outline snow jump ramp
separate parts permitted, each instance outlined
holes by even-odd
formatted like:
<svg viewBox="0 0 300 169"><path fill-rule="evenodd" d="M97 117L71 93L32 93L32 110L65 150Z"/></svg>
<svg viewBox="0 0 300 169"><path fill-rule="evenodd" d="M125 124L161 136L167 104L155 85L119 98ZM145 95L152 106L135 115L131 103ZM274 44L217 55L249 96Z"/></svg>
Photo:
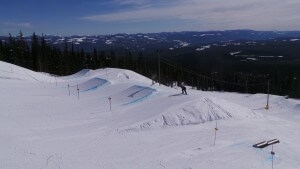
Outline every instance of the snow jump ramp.
<svg viewBox="0 0 300 169"><path fill-rule="evenodd" d="M146 99L151 95L156 92L156 90L152 88L143 86L135 85L134 85L123 91L113 96L112 97L113 100L119 104L123 105L127 105L135 103L142 101Z"/></svg>
<svg viewBox="0 0 300 169"><path fill-rule="evenodd" d="M72 75L61 77L61 78L66 80L71 79L82 77L86 75L90 72L92 71L89 69L84 69Z"/></svg>
<svg viewBox="0 0 300 169"><path fill-rule="evenodd" d="M70 85L71 90L77 90L77 88L78 88L80 92L84 92L98 88L100 86L102 86L109 83L107 80L99 78L93 78L83 83L77 85L71 86Z"/></svg>

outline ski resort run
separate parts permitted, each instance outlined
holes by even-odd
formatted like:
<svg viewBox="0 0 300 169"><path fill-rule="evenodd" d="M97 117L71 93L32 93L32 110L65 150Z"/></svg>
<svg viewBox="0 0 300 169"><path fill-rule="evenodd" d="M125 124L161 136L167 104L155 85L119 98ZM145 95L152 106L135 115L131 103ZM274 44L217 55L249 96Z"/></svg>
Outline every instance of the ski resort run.
<svg viewBox="0 0 300 169"><path fill-rule="evenodd" d="M152 80L129 70L110 68L91 70L86 69L69 76L60 77L33 71L0 61L0 169L201 169L256 169L271 168L272 159L271 148L258 149L251 147L258 142L277 139L281 142L274 145L274 168L297 169L300 165L300 147L298 143L300 136L300 101L295 99L288 99L282 96L270 95L269 110L265 110L267 94L246 94L223 92L206 92L192 89L187 87L188 95L182 95L179 87L172 88L157 84L152 84Z"/></svg>

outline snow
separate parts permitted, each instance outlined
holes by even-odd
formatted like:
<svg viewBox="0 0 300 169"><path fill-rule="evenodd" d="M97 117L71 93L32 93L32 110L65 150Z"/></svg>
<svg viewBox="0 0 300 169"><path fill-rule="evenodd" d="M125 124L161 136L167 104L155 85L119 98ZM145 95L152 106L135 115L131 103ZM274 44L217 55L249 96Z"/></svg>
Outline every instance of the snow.
<svg viewBox="0 0 300 169"><path fill-rule="evenodd" d="M239 51L235 52L231 52L230 55L233 56L241 53L243 51Z"/></svg>
<svg viewBox="0 0 300 169"><path fill-rule="evenodd" d="M258 56L261 58L274 58L276 56Z"/></svg>
<svg viewBox="0 0 300 169"><path fill-rule="evenodd" d="M147 36L145 36L143 37L149 40L155 40L157 39Z"/></svg>
<svg viewBox="0 0 300 169"><path fill-rule="evenodd" d="M299 41L299 39L290 39L291 42Z"/></svg>
<svg viewBox="0 0 300 169"><path fill-rule="evenodd" d="M255 58L250 58L252 57L246 59L254 61L258 60Z"/></svg>
<svg viewBox="0 0 300 169"><path fill-rule="evenodd" d="M196 35L192 35L195 37L200 36L198 37L211 36L219 36L223 35L219 33L217 34L204 34Z"/></svg>
<svg viewBox="0 0 300 169"><path fill-rule="evenodd" d="M99 78L93 78L83 83L75 85L71 86L73 85L69 86L72 87L70 88L76 91L78 88L79 90L79 92L84 92L94 89L99 88L97 87L110 83L107 80Z"/></svg>
<svg viewBox="0 0 300 169"><path fill-rule="evenodd" d="M270 154L271 146L261 150L251 147L256 143L273 139L279 139L280 143L274 146L275 155L274 168L296 169L300 166L299 144L300 100L286 98L282 96L270 95L270 110L264 110L267 96L263 94L244 94L224 92L207 92L188 89L188 95L182 95L179 89L156 84L152 85L152 80L128 70L109 68L94 70L83 70L73 75L62 77L57 77L44 73L39 73L0 61L0 169L30 169L34 168L53 169L80 169L84 168L95 169L107 168L112 169L131 169L135 168L152 169L168 168L173 169L203 168L210 169L221 169L225 168L236 169L252 169L271 168ZM218 122L216 146L213 146L215 126ZM80 90L80 99L77 98L77 83ZM71 95L68 94L68 83L71 87ZM111 97L111 112L109 108L109 97Z"/></svg>
<svg viewBox="0 0 300 169"><path fill-rule="evenodd" d="M105 43L109 45L113 43L112 42L111 40L106 40Z"/></svg>
<svg viewBox="0 0 300 169"><path fill-rule="evenodd" d="M196 51L202 51L206 49L208 49L212 46L208 45L207 46L203 46L200 48L196 48Z"/></svg>
<svg viewBox="0 0 300 169"><path fill-rule="evenodd" d="M80 44L81 42L85 42L83 41L87 39L87 37L80 37L78 38L72 38L67 41L68 42L72 43L73 42L76 44Z"/></svg>
<svg viewBox="0 0 300 169"><path fill-rule="evenodd" d="M186 47L190 45L190 43L179 40L175 40L173 41L178 42L178 44L182 47Z"/></svg>

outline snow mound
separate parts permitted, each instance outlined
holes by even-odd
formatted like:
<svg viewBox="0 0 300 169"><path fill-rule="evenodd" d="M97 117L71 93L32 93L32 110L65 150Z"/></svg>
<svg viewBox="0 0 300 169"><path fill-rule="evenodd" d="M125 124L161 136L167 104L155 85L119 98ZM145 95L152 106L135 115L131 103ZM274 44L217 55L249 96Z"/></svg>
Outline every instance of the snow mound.
<svg viewBox="0 0 300 169"><path fill-rule="evenodd" d="M77 86L78 86L80 92L83 92L91 90L103 85L109 83L107 80L99 78L93 78L85 82L78 85L77 85L71 86L72 90L77 90Z"/></svg>
<svg viewBox="0 0 300 169"><path fill-rule="evenodd" d="M78 78L84 76L93 70L88 69L84 69L72 75L62 77L62 79L69 79Z"/></svg>
<svg viewBox="0 0 300 169"><path fill-rule="evenodd" d="M32 71L28 69L8 63L0 61L0 79L7 79L22 80L33 81L41 83L48 82L55 82L55 77L50 75L46 73L41 73Z"/></svg>
<svg viewBox="0 0 300 169"><path fill-rule="evenodd" d="M298 112L297 115L300 115L300 104L297 104L292 108L294 112Z"/></svg>
<svg viewBox="0 0 300 169"><path fill-rule="evenodd" d="M151 83L151 80L150 79L135 72L128 70L122 70L117 74L117 78L122 79L126 79L135 81L140 82L147 83Z"/></svg>
<svg viewBox="0 0 300 169"><path fill-rule="evenodd" d="M262 116L255 113L250 109L228 101L223 99L211 98L200 98L200 99L189 101L182 104L176 107L172 107L156 117L138 124L136 124L124 130L141 130L151 128L156 128L170 126L193 125L203 123L210 121L225 119L236 119L257 118L261 118Z"/></svg>
<svg viewBox="0 0 300 169"><path fill-rule="evenodd" d="M123 105L127 105L132 104L137 102L142 101L146 99L156 91L156 90L149 87L134 85L123 91L117 94L112 96L112 100L117 103Z"/></svg>
<svg viewBox="0 0 300 169"><path fill-rule="evenodd" d="M296 104L298 105L295 105L294 109L299 110L300 110L300 104Z"/></svg>

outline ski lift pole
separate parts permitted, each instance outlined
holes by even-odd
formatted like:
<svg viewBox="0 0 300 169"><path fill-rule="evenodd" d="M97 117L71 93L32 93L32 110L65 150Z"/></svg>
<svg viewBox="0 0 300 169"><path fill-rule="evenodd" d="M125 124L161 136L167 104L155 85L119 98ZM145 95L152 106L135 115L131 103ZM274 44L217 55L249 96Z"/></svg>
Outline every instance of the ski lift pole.
<svg viewBox="0 0 300 169"><path fill-rule="evenodd" d="M70 95L70 85L68 83L68 87L69 97Z"/></svg>
<svg viewBox="0 0 300 169"><path fill-rule="evenodd" d="M108 100L109 100L110 110L110 112L112 108L111 103L111 97L109 97Z"/></svg>
<svg viewBox="0 0 300 169"><path fill-rule="evenodd" d="M217 127L217 121L216 121L215 133L214 144L215 147L216 141L218 128Z"/></svg>

